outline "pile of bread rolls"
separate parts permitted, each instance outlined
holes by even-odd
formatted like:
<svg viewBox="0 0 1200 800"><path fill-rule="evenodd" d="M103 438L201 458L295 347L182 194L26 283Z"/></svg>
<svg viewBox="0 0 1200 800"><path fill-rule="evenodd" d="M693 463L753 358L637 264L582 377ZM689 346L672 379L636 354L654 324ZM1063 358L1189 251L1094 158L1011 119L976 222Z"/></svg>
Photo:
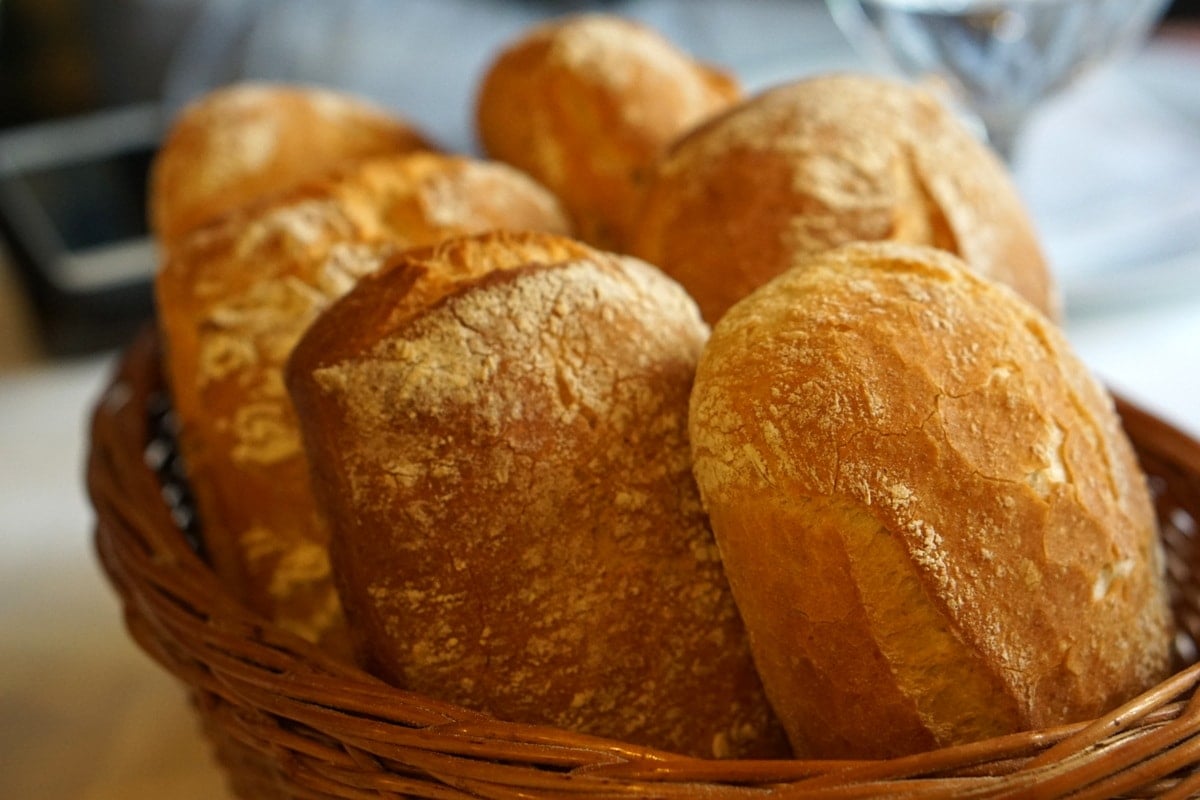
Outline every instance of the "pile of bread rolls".
<svg viewBox="0 0 1200 800"><path fill-rule="evenodd" d="M166 370L209 562L232 594L264 616L398 686L517 722L542 723L702 757L885 757L1093 717L1158 682L1169 672L1172 632L1154 515L1146 484L1107 395L1057 329L1058 298L1035 232L1003 166L930 95L901 84L857 75L815 76L745 98L731 75L697 62L651 30L615 16L581 15L545 22L503 48L479 83L477 131L487 158L441 152L413 125L358 98L308 87L254 84L215 90L181 112L154 163L150 215L165 257L156 288Z"/></svg>

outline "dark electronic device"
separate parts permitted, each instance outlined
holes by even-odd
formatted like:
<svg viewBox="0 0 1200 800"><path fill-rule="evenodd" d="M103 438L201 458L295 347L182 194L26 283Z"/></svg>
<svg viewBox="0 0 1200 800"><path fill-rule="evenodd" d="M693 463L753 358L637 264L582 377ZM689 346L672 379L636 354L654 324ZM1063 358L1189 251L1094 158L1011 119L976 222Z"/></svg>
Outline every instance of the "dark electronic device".
<svg viewBox="0 0 1200 800"><path fill-rule="evenodd" d="M159 258L146 223L147 182L150 163L162 133L162 113L156 104L110 110L79 118L41 123L17 129L0 130L0 237L18 268L37 315L43 345L50 356L66 356L98 351L123 343L152 313L151 279Z"/></svg>

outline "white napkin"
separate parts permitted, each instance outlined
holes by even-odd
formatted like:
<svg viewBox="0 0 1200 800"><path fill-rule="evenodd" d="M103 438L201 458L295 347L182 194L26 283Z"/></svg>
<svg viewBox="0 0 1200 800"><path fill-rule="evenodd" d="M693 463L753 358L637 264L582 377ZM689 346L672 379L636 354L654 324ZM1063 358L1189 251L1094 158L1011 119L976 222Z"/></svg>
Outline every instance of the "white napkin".
<svg viewBox="0 0 1200 800"><path fill-rule="evenodd" d="M1018 183L1039 226L1071 315L1092 314L1152 301L1165 301L1200 292L1200 46L1160 37L1130 59L1091 76L1033 117L1014 166Z"/></svg>

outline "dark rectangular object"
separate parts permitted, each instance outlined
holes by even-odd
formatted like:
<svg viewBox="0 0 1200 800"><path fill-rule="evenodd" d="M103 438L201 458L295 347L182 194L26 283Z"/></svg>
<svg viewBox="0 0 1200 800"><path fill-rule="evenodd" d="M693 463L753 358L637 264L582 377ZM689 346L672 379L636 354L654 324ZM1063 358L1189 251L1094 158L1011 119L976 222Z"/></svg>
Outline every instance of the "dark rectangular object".
<svg viewBox="0 0 1200 800"><path fill-rule="evenodd" d="M0 132L0 234L12 255L36 312L43 346L50 356L71 356L105 349L124 342L152 312L151 280L159 258L146 222L147 183L150 165L162 133L162 115L158 105L140 105Z"/></svg>

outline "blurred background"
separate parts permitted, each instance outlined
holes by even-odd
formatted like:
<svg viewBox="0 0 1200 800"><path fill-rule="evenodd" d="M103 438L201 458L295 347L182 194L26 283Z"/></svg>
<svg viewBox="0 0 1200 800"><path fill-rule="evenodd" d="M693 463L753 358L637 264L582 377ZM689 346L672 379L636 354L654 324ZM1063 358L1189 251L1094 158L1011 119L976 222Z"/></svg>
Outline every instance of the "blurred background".
<svg viewBox="0 0 1200 800"><path fill-rule="evenodd" d="M152 0L2 0L0 125L6 126L143 101L179 102L203 89L241 77L273 77L353 88L425 121L450 146L462 146L467 110L447 101L466 97L496 45L509 39L536 18L595 8L638 17L665 31L699 57L729 64L781 56L841 36L826 20L822 3L785 0L658 2L585 2L566 0ZM435 37L441 47L427 46Z"/></svg>
<svg viewBox="0 0 1200 800"><path fill-rule="evenodd" d="M466 94L494 45L507 40L534 18L594 8L637 16L666 31L699 57L740 67L802 54L806 48L839 48L841 35L827 21L823 3L800 0L691 0L687 2L548 0L143 0L1 0L0 11L0 128L144 101L180 102L200 90L241 77L278 77L352 87L439 123L460 121L447 114L441 99ZM1175 0L1167 14L1168 21L1198 17L1200 6L1195 0ZM446 36L446 48L427 47L430 36ZM458 145L460 130L437 130Z"/></svg>
<svg viewBox="0 0 1200 800"><path fill-rule="evenodd" d="M144 175L157 139L179 105L207 90L232 81L257 78L318 84L355 91L403 114L451 151L474 152L471 117L474 88L496 49L538 18L598 8L644 20L697 56L732 69L750 89L811 72L840 68L882 69L852 51L820 1L801 0L338 0L0 0L0 247L8 247L1 287L11 309L0 364L83 354L119 345L150 309L147 276L156 263L154 250L144 239ZM1128 243L1084 240L1067 224L1058 238L1062 208L1112 188L1088 184L1076 195L1040 178L1036 151L1021 162L1023 188L1048 235L1048 248L1067 274L1084 258L1095 273L1097 252L1110 259ZM1088 277L1071 311L1129 296L1129 287L1099 292ZM1196 2L1177 0L1168 13L1168 22L1196 15ZM1092 176L1091 161L1111 154L1084 151L1077 168ZM72 252L69 260L46 253L64 245ZM1071 173L1055 156L1055 176ZM1159 160L1177 174L1179 164Z"/></svg>

